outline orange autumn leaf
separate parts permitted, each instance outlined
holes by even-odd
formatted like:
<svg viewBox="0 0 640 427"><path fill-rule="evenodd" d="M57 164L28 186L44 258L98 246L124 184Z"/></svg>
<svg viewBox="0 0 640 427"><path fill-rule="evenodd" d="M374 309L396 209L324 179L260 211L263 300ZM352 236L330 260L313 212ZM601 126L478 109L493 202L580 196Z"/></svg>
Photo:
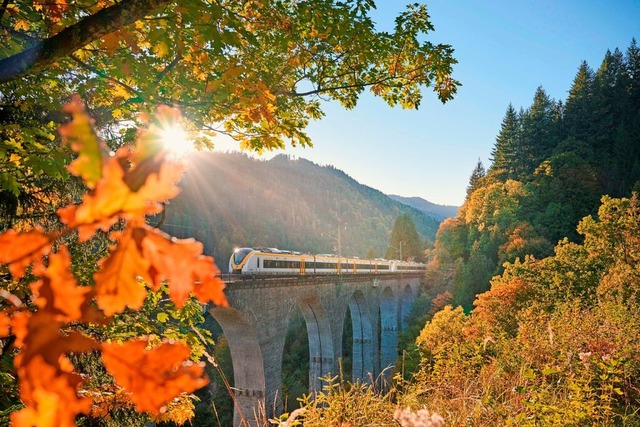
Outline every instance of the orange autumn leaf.
<svg viewBox="0 0 640 427"><path fill-rule="evenodd" d="M67 321L74 321L81 320L88 311L92 296L90 287L79 287L70 269L71 265L71 259L67 247L61 247L58 253L50 254L49 259L49 264L47 268L42 267L35 272L41 279L31 284L31 289L35 298L36 305L44 312L52 314L56 320Z"/></svg>
<svg viewBox="0 0 640 427"><path fill-rule="evenodd" d="M171 344L166 342L155 348L147 349L147 342L143 340L137 340L124 343L103 343L102 348L102 359L107 370L114 378L115 382L129 392L132 400L137 410L157 414L161 413L168 403L182 393L190 393L202 387L208 383L207 379L203 377L204 367L200 364L194 364L188 360L190 351L187 345L180 343Z"/></svg>
<svg viewBox="0 0 640 427"><path fill-rule="evenodd" d="M16 280L24 276L26 268L32 264L38 264L42 262L42 257L50 251L51 247L52 236L48 235L41 228L36 228L32 230L24 233L18 233L12 229L0 234L0 264L8 264L11 273Z"/></svg>
<svg viewBox="0 0 640 427"><path fill-rule="evenodd" d="M196 262L193 270L196 281L193 291L199 301L203 303L211 301L218 306L225 307L229 306L228 302L224 293L225 284L219 276L219 271L216 266L212 257L202 256Z"/></svg>
<svg viewBox="0 0 640 427"><path fill-rule="evenodd" d="M172 300L178 307L182 307L192 291L195 292L201 302L207 302L211 299L219 305L226 305L226 299L222 291L224 287L223 282L215 277L218 271L211 257L202 256L203 245L193 239L181 239L171 238L159 230L146 227L146 234L142 244L144 257L150 261L152 267L151 274L155 288L159 287L164 280L168 280L169 293Z"/></svg>
<svg viewBox="0 0 640 427"><path fill-rule="evenodd" d="M69 171L75 175L81 177L84 181L88 188L93 189L102 175L102 169L103 157L108 156L108 151L104 143L101 142L94 130L92 125L93 121L86 112L83 104L79 96L74 95L71 102L67 104L63 107L64 111L72 114L72 121L60 127L59 132L62 137L64 142L70 145L71 149L79 155L68 167Z"/></svg>
<svg viewBox="0 0 640 427"><path fill-rule="evenodd" d="M91 237L97 229L108 230L121 216L139 222L144 222L144 216L160 212L162 209L159 203L171 198L178 194L178 189L175 184L181 179L183 169L180 164L162 161L162 156L157 162L151 161L145 162L130 171L125 171L124 167L128 162L128 158L132 155L128 149L124 148L119 150L115 157L107 158L103 167L102 178L98 181L94 190L84 196L80 205L70 205L58 210L58 214L63 222L70 227L77 227L80 234L80 240L84 241Z"/></svg>
<svg viewBox="0 0 640 427"><path fill-rule="evenodd" d="M16 366L28 364L31 359L37 356L43 357L45 362L53 366L61 365L61 356L69 352L83 352L95 348L95 341L79 332L62 333L63 322L57 321L50 313L38 312L32 313L23 311L13 315L11 327L16 338L15 347L22 349L15 359Z"/></svg>
<svg viewBox="0 0 640 427"><path fill-rule="evenodd" d="M60 20L65 12L71 7L66 0L57 0L55 1L49 1L43 2L39 1L34 3L35 9L40 10L44 8L52 22L56 22Z"/></svg>
<svg viewBox="0 0 640 427"><path fill-rule="evenodd" d="M66 106L66 110L73 114L74 120L60 129L63 136L79 154L78 158L71 166L71 171L84 179L91 191L83 196L82 203L78 205L69 205L58 210L59 217L67 226L78 230L80 242L86 241L99 229L106 232L121 218L137 224L144 223L145 215L159 213L162 209L161 203L177 195L179 190L176 184L182 178L183 164L166 159L166 152L161 141L162 125L169 126L180 120L179 110L161 106L158 110L158 116L148 130L140 132L135 149L128 147L121 147L114 156L108 156L106 150L93 131L90 119L78 97L74 101Z"/></svg>
<svg viewBox="0 0 640 427"><path fill-rule="evenodd" d="M149 174L144 183L136 192L138 199L145 201L145 213L157 213L161 211L156 202L163 202L176 196L180 192L177 184L182 177L184 169L182 164L168 161L162 156L163 159L160 164L156 173ZM125 209L132 210L136 207L132 203L128 203ZM136 173L139 167L136 167L132 172L132 174ZM153 203L150 208L149 202Z"/></svg>
<svg viewBox="0 0 640 427"><path fill-rule="evenodd" d="M28 407L11 415L14 427L33 426L74 426L76 414L90 410L91 400L77 397L82 378L73 372L73 366L64 354L71 352L83 352L91 350L96 346L95 341L78 332L61 333L63 323L56 320L51 314L42 312L18 312L12 318L12 330L16 338L15 344L20 350L14 360L14 365L18 374L20 389L20 398Z"/></svg>
<svg viewBox="0 0 640 427"><path fill-rule="evenodd" d="M86 241L98 228L107 231L119 218L117 214L121 213L124 202L130 194L130 190L123 181L124 172L118 158L112 157L104 161L102 177L96 184L96 188L91 192L84 195L80 205L69 205L58 210L61 221L70 227L78 227L80 235L80 241Z"/></svg>
<svg viewBox="0 0 640 427"><path fill-rule="evenodd" d="M140 279L151 282L148 272L150 264L148 260L142 255L140 242L144 235L139 229L128 228L120 238L118 244L112 249L108 258L103 262L99 271L94 275L96 299L98 306L109 316L122 311L127 307L137 309L141 307L146 296L146 291Z"/></svg>
<svg viewBox="0 0 640 427"><path fill-rule="evenodd" d="M88 412L91 406L91 399L78 397L78 389L81 383L81 377L76 374L60 370L44 362L42 357L39 356L31 360L29 364L18 369L20 380L20 397L27 407L11 415L12 425L16 427L74 427L76 415Z"/></svg>

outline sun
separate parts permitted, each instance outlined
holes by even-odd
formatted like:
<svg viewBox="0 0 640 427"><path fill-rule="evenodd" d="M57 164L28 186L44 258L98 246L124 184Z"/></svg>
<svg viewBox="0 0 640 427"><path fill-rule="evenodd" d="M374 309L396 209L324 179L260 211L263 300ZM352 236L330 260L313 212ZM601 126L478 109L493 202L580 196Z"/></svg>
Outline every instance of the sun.
<svg viewBox="0 0 640 427"><path fill-rule="evenodd" d="M178 158L184 158L194 151L194 145L188 133L178 124L174 124L166 127L160 131L160 138L163 145L172 155Z"/></svg>

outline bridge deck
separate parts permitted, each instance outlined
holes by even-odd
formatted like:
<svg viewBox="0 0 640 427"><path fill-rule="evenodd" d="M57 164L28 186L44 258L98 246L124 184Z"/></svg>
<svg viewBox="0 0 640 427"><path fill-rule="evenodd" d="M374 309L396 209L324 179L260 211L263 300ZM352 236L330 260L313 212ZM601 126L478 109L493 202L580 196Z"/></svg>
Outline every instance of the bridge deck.
<svg viewBox="0 0 640 427"><path fill-rule="evenodd" d="M378 280L413 278L424 276L424 272L406 272L404 273L378 273L374 274L362 273L328 274L307 274L303 275L287 274L248 274L238 275L226 274L221 276L223 280L228 287L267 287L290 286L306 286L312 284L321 284L347 282L352 283L365 282L369 283Z"/></svg>

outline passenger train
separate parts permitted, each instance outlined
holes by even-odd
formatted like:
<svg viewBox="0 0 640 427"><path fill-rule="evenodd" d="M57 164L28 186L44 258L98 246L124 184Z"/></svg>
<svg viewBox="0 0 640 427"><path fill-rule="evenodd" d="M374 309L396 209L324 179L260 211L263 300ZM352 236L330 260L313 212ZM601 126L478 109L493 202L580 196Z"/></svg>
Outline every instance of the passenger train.
<svg viewBox="0 0 640 427"><path fill-rule="evenodd" d="M322 254L314 255L272 248L242 248L234 250L229 262L229 272L235 274L298 274L302 275L309 274L339 274L415 272L426 270L426 265L422 263L395 260L375 259L362 259L355 257L339 257L333 254Z"/></svg>

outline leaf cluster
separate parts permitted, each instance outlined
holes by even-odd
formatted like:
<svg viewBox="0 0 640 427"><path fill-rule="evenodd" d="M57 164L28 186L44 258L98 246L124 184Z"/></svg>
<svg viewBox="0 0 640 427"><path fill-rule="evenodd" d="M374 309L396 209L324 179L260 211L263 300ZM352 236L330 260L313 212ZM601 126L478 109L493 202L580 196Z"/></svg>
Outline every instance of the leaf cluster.
<svg viewBox="0 0 640 427"><path fill-rule="evenodd" d="M491 290L478 296L471 315L465 315L461 308L444 307L423 329L417 343L426 354L412 384L404 388L408 399L414 399L437 410L453 425L471 422L475 425L634 425L638 423L640 363L637 352L640 343L637 266L640 261L639 242L638 200L635 196L629 199L603 198L597 217L586 217L577 228L584 237L584 243L578 244L565 240L556 246L554 256L538 260L533 257L507 264L503 274L492 279Z"/></svg>
<svg viewBox="0 0 640 427"><path fill-rule="evenodd" d="M13 363L19 387L19 396L24 408L11 414L12 425L48 425L73 426L78 413L104 418L114 406L133 406L137 412L146 412L161 419L167 411L183 422L193 406L186 395L206 384L202 365L192 363L202 351L202 334L184 330L202 318L202 306L191 299L191 294L203 304L211 300L220 305L227 304L212 258L201 256L202 246L194 241L173 239L145 224L145 216L162 210L160 203L177 194L175 185L181 174L181 165L168 159L157 138L162 126L177 118L175 110L165 108L158 111L157 120L139 133L136 148L126 147L111 155L94 132L91 121L78 99L66 107L73 119L60 129L63 139L78 156L68 167L90 189L79 204L71 204L58 209L58 217L65 226L48 231L39 226L19 233L12 229L0 235L0 263L7 265L11 278L8 288L1 290L0 334L15 350ZM110 241L110 253L100 252L99 268L93 273L91 283L79 283L71 267L72 259L67 243L76 234L78 242L89 242L98 231ZM90 353L100 357L99 363L113 379L89 386L71 362L70 354ZM153 313L158 321L151 325L145 318ZM26 283L17 282L29 273ZM147 304L142 312L138 312L146 300Z"/></svg>
<svg viewBox="0 0 640 427"><path fill-rule="evenodd" d="M106 129L123 142L131 139L127 130L136 127L139 112L153 112L161 104L179 107L195 132L208 137L198 140L209 147L216 135L231 136L245 148L258 151L282 148L286 144L309 146L313 144L304 130L310 121L322 117L321 99L337 100L347 108L353 108L366 88L390 104L416 109L421 103L423 89L431 87L443 102L452 98L459 84L452 76L452 67L455 63L452 46L421 41L433 29L425 5L411 5L397 19L393 32L378 32L368 13L376 4L371 1L291 1L255 0L239 3L235 1L211 1L126 0L121 2L80 0L75 2L40 3L18 2L3 8L0 25L6 40L0 51L0 116L12 117L11 122L22 128L23 122L18 115L37 116L39 111L59 111L61 104L73 93L81 93L101 129ZM12 144L10 135L3 139L9 148L29 150L43 131L41 126L26 133L27 127L18 132L25 141ZM59 162L64 157L57 153L48 160L34 158L36 174L40 169L51 169L52 175L65 173ZM19 173L9 171L0 183L14 194L25 191Z"/></svg>

